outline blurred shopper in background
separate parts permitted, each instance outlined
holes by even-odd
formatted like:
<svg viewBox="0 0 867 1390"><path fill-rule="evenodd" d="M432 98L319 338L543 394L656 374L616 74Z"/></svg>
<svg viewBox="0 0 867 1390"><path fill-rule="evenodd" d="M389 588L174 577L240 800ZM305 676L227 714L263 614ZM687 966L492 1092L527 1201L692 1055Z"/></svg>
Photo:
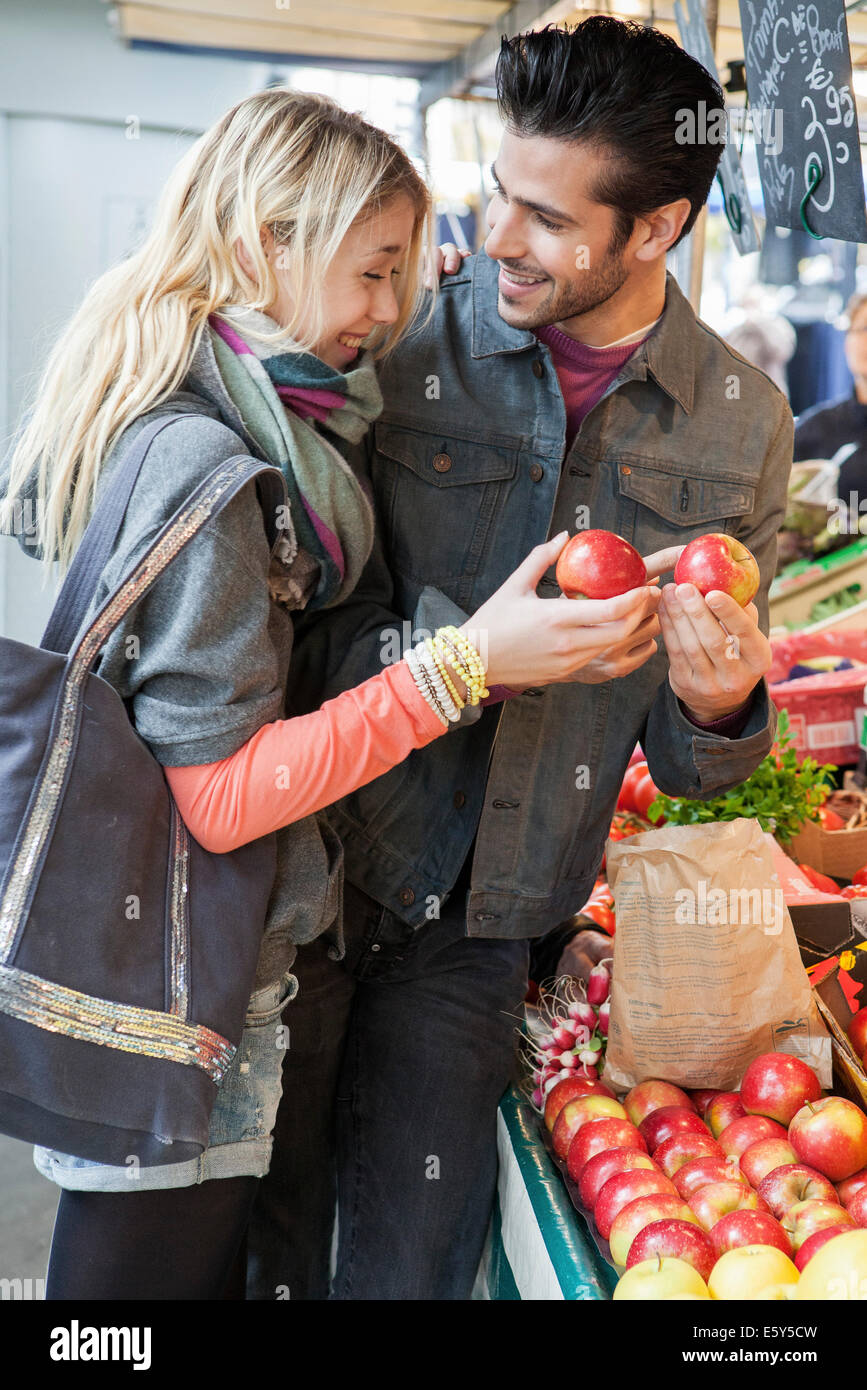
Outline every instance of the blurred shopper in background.
<svg viewBox="0 0 867 1390"><path fill-rule="evenodd" d="M785 395L789 396L786 369L786 365L794 354L798 337L791 323L768 304L765 293L761 286L751 286L744 295L742 305L729 316L722 335L729 344L768 375Z"/></svg>
<svg viewBox="0 0 867 1390"><path fill-rule="evenodd" d="M848 394L830 402L821 403L802 413L795 422L794 460L830 459L842 450L837 486L837 496L852 504L851 494L855 495L854 507L858 510L861 497L867 497L867 293L857 291L849 300L845 313L845 357L855 383Z"/></svg>

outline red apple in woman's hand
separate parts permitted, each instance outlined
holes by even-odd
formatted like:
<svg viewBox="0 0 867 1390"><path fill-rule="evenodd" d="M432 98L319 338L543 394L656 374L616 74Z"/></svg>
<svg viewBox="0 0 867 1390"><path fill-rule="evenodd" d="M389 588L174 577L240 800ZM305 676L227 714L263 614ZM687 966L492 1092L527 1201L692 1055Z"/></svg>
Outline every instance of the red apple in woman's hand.
<svg viewBox="0 0 867 1390"><path fill-rule="evenodd" d="M555 574L556 580L566 598L607 599L647 584L647 570L641 555L626 540L614 533L600 529L589 529L578 533L566 543L558 558Z"/></svg>
<svg viewBox="0 0 867 1390"><path fill-rule="evenodd" d="M760 581L758 565L749 549L736 539L723 533L710 533L687 543L674 568L674 583L692 583L703 596L715 589L727 593L742 607L746 607L758 590Z"/></svg>

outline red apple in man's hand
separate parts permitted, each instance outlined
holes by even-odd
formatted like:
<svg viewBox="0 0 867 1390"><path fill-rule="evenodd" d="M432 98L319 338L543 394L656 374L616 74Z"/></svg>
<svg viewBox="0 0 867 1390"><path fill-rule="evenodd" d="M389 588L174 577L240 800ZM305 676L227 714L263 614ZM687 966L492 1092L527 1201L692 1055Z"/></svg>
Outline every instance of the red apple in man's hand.
<svg viewBox="0 0 867 1390"><path fill-rule="evenodd" d="M841 1181L867 1165L867 1115L854 1103L836 1095L806 1103L793 1118L789 1127L789 1139L800 1160L818 1170L834 1182Z"/></svg>
<svg viewBox="0 0 867 1390"><path fill-rule="evenodd" d="M733 1121L726 1127L718 1137L720 1143L727 1156L740 1158L744 1151L753 1144L767 1138L775 1138L786 1139L786 1129L775 1121L763 1116L747 1115Z"/></svg>
<svg viewBox="0 0 867 1390"><path fill-rule="evenodd" d="M736 539L723 533L708 533L689 542L681 553L676 564L673 577L676 584L687 583L694 585L703 596L716 589L727 593L742 607L746 607L758 590L760 581L758 565L750 550Z"/></svg>
<svg viewBox="0 0 867 1390"><path fill-rule="evenodd" d="M867 1050L867 1005L857 1011L850 1021L847 1030L849 1038L858 1057L862 1058Z"/></svg>
<svg viewBox="0 0 867 1390"><path fill-rule="evenodd" d="M628 1092L623 1102L630 1120L639 1127L644 1118L656 1109L673 1106L694 1109L693 1103L684 1091L672 1084L659 1079L649 1079L639 1083Z"/></svg>
<svg viewBox="0 0 867 1390"><path fill-rule="evenodd" d="M725 1157L718 1143L707 1133L681 1131L659 1144L653 1151L654 1160L662 1171L672 1179L681 1168L699 1158L717 1158L724 1163Z"/></svg>
<svg viewBox="0 0 867 1390"><path fill-rule="evenodd" d="M571 1142L567 1156L567 1172L574 1182L578 1182L588 1160L606 1150L622 1147L633 1148L646 1153L646 1146L638 1130L627 1120L611 1118L595 1120L582 1126Z"/></svg>
<svg viewBox="0 0 867 1390"><path fill-rule="evenodd" d="M745 1188L750 1185L746 1177L740 1170L736 1160L726 1158L722 1154L695 1159L683 1166L673 1175L672 1180L677 1191L685 1200L689 1201L690 1196L701 1187L709 1184L730 1181L740 1182Z"/></svg>
<svg viewBox="0 0 867 1390"><path fill-rule="evenodd" d="M798 1163L797 1155L787 1139L761 1139L744 1150L740 1157L740 1167L751 1185L756 1188L769 1173L782 1166Z"/></svg>
<svg viewBox="0 0 867 1390"><path fill-rule="evenodd" d="M639 1197L652 1194L668 1193L676 1196L673 1184L660 1171L629 1170L614 1175L605 1183L598 1195L593 1212L594 1220L601 1237L607 1239L614 1220L622 1208Z"/></svg>
<svg viewBox="0 0 867 1390"><path fill-rule="evenodd" d="M743 1117L746 1113L739 1094L735 1092L720 1092L709 1104L704 1115L705 1121L716 1139L726 1127L736 1119Z"/></svg>
<svg viewBox="0 0 867 1390"><path fill-rule="evenodd" d="M798 1250L808 1237L821 1229L840 1225L854 1227L856 1223L852 1215L836 1202L818 1199L809 1199L794 1204L782 1215L781 1224L789 1235L794 1249Z"/></svg>
<svg viewBox="0 0 867 1390"><path fill-rule="evenodd" d="M579 1183L579 1191L580 1201L586 1209L592 1212L600 1191L607 1181L618 1173L633 1170L659 1171L653 1160L643 1151L620 1147L601 1152L589 1160L582 1171Z"/></svg>
<svg viewBox="0 0 867 1390"><path fill-rule="evenodd" d="M689 1095L698 1113L701 1117L706 1119L706 1110L711 1101L717 1096L723 1093L715 1089L700 1089L691 1091Z"/></svg>
<svg viewBox="0 0 867 1390"><path fill-rule="evenodd" d="M619 1211L611 1226L608 1238L612 1261L617 1265L626 1266L632 1241L644 1228L664 1220L678 1220L695 1224L695 1218L687 1205L674 1194L648 1194L629 1203Z"/></svg>
<svg viewBox="0 0 867 1390"><path fill-rule="evenodd" d="M850 1225L833 1225L820 1228L812 1233L801 1245L794 1256L794 1263L800 1272L821 1247L835 1236L852 1229Z"/></svg>
<svg viewBox="0 0 867 1390"><path fill-rule="evenodd" d="M794 1163L776 1168L760 1181L757 1191L778 1219L794 1204L813 1198L831 1202L836 1201L837 1195L832 1183L815 1169L801 1163Z"/></svg>
<svg viewBox="0 0 867 1390"><path fill-rule="evenodd" d="M662 1107L653 1111L642 1120L639 1129L651 1153L666 1140L678 1133L698 1133L710 1138L708 1128L694 1110L672 1105Z"/></svg>
<svg viewBox="0 0 867 1390"><path fill-rule="evenodd" d="M626 1269L645 1260L655 1260L659 1257L672 1256L683 1260L692 1265L706 1282L716 1258L714 1248L707 1234L701 1230L690 1212L691 1219L666 1218L645 1226L633 1238L626 1260Z"/></svg>
<svg viewBox="0 0 867 1390"><path fill-rule="evenodd" d="M857 1193L867 1186L867 1166L835 1185L839 1200L844 1207L848 1209Z"/></svg>
<svg viewBox="0 0 867 1390"><path fill-rule="evenodd" d="M742 1104L746 1113L763 1115L787 1126L802 1105L821 1097L821 1085L812 1069L798 1057L780 1052L760 1055L748 1066L741 1083L740 1094Z"/></svg>
<svg viewBox="0 0 867 1390"><path fill-rule="evenodd" d="M562 1108L567 1102L585 1095L598 1094L615 1099L614 1093L599 1080L576 1076L561 1080L552 1087L547 1096L544 1111L544 1120L549 1132L553 1130L555 1122Z"/></svg>
<svg viewBox="0 0 867 1390"><path fill-rule="evenodd" d="M736 1209L725 1214L711 1229L709 1235L717 1257L731 1249L748 1245L773 1245L791 1258L792 1250L790 1239L780 1223L769 1212L749 1209Z"/></svg>
<svg viewBox="0 0 867 1390"><path fill-rule="evenodd" d="M606 599L647 584L647 569L641 556L630 543L615 533L600 529L587 529L576 534L564 545L557 562L555 574L556 580L566 598Z"/></svg>
<svg viewBox="0 0 867 1390"><path fill-rule="evenodd" d="M580 1097L567 1103L562 1109L556 1120L552 1134L552 1145L557 1156L565 1160L573 1138L584 1124L602 1118L612 1118L627 1119L626 1111L617 1101L605 1096L593 1095Z"/></svg>
<svg viewBox="0 0 867 1390"><path fill-rule="evenodd" d="M767 1211L767 1207L757 1193L737 1181L712 1183L701 1187L692 1193L688 1203L704 1230L710 1231L720 1219L728 1213L742 1210Z"/></svg>

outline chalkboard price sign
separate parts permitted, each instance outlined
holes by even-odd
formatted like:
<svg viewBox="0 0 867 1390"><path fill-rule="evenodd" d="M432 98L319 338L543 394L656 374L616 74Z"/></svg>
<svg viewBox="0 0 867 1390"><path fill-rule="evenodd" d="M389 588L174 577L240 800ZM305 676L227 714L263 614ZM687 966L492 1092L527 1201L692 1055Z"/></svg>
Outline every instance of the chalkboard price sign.
<svg viewBox="0 0 867 1390"><path fill-rule="evenodd" d="M804 227L815 235L856 242L867 240L867 225L857 117L853 95L849 40L842 0L739 0L746 64L747 84L767 221L771 225L795 229Z"/></svg>
<svg viewBox="0 0 867 1390"><path fill-rule="evenodd" d="M753 218L748 191L736 143L724 129L721 134L725 142L720 161L718 175L732 236L740 254L747 254L758 250L760 246L758 232ZM675 0L674 9L683 47L707 69L718 83L719 77L701 0L685 0L685 6Z"/></svg>

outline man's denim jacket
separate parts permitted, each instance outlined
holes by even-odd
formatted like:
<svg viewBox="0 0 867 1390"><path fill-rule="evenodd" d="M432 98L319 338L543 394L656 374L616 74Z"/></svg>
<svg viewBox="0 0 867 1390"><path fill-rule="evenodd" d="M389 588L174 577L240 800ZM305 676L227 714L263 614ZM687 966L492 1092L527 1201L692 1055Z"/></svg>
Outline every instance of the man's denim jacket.
<svg viewBox="0 0 867 1390"><path fill-rule="evenodd" d="M663 317L586 417L567 454L565 406L549 350L531 332L508 326L497 313L497 265L482 252L442 280L434 316L383 361L380 377L386 408L351 461L372 482L380 535L354 594L338 608L301 617L296 634L288 707L299 714L364 681L438 625L465 622L511 574L534 546L575 525L579 506L584 525L616 531L645 555L711 531L726 531L748 544L759 564L762 585L756 599L762 630L768 632L768 599L792 459L793 419L787 400L772 381L699 320L669 272ZM518 938L539 936L581 908L593 887L626 762L640 740L656 785L669 794L710 799L746 779L771 748L777 722L764 679L756 689L748 724L738 740L698 730L682 712L667 680L667 656L661 643L656 654L631 675L599 684L561 683L529 691L485 708L468 706L449 731L390 772L340 800L326 814L344 841L346 878L412 925L422 925L447 895L477 831L467 918L468 935ZM542 598L560 592L550 571L537 590Z"/></svg>

